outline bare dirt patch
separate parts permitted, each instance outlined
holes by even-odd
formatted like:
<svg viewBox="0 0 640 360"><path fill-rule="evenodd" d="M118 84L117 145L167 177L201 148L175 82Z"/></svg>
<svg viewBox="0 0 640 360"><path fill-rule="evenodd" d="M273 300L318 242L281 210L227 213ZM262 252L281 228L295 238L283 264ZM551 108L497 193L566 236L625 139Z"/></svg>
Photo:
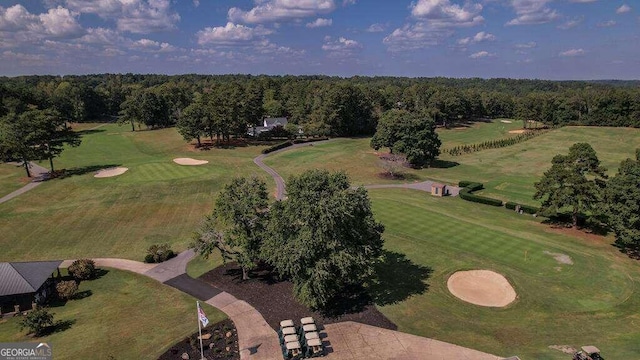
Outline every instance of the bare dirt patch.
<svg viewBox="0 0 640 360"><path fill-rule="evenodd" d="M97 172L94 176L96 178L102 178L113 177L121 175L128 171L128 168L124 167L117 167L113 168L110 168L101 170Z"/></svg>
<svg viewBox="0 0 640 360"><path fill-rule="evenodd" d="M567 354L574 354L577 350L574 348L568 345L549 345L548 348L560 351Z"/></svg>
<svg viewBox="0 0 640 360"><path fill-rule="evenodd" d="M447 282L447 287L452 294L464 301L477 305L489 307L503 307L508 305L516 299L516 292L506 278L502 275L489 270L471 270L469 271L460 271L455 273L450 276Z"/></svg>
<svg viewBox="0 0 640 360"><path fill-rule="evenodd" d="M173 160L176 164L188 166L194 166L203 165L208 163L208 161L204 160L198 160L190 158L175 158L177 159L173 159Z"/></svg>
<svg viewBox="0 0 640 360"><path fill-rule="evenodd" d="M565 254L559 253L555 253L547 251L544 251L544 253L553 257L558 263L563 264L572 265L574 264L570 256Z"/></svg>
<svg viewBox="0 0 640 360"><path fill-rule="evenodd" d="M529 130L522 129L519 129L515 130L510 130L509 133L512 134L521 134L526 132Z"/></svg>

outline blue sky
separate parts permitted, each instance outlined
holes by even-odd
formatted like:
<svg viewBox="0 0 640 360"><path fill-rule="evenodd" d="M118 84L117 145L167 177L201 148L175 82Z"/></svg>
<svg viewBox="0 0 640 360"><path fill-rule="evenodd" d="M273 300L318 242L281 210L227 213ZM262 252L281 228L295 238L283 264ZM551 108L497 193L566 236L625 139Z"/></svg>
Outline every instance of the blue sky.
<svg viewBox="0 0 640 360"><path fill-rule="evenodd" d="M0 75L38 74L137 73L187 73L220 74L224 73L362 75L537 78L546 79L640 79L640 2L636 0L257 0L0 0Z"/></svg>

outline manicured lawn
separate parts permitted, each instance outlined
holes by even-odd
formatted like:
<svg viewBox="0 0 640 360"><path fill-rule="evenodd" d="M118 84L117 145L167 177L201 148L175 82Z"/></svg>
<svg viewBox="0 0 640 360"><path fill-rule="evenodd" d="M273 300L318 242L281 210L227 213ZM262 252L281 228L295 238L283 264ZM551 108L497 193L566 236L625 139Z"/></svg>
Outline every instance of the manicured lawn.
<svg viewBox="0 0 640 360"><path fill-rule="evenodd" d="M614 175L621 160L634 156L636 148L640 147L640 129L623 128L565 127L515 145L503 148L487 150L456 157L445 155L441 156L442 163L433 168L418 170L406 169L410 181L432 179L455 185L461 180L473 180L485 183L486 190L479 193L489 195L497 198L536 205L532 197L535 191L533 185L551 165L551 160L555 155L568 152L568 147L577 142L588 142L593 146L604 166L608 167L610 175ZM381 179L376 175L382 171L374 151L369 146L369 139L338 139L330 142L276 154L267 158L265 162L286 178L307 169L322 168L347 171L355 184L370 184L392 182L401 182ZM441 130L444 148L450 147L448 138L455 143L474 143L482 141L483 137L479 137L473 132L478 131L490 140L491 129L495 130L500 122L495 122L464 130ZM515 123L505 125L520 125Z"/></svg>
<svg viewBox="0 0 640 360"><path fill-rule="evenodd" d="M26 173L23 167L10 164L0 163L0 198L18 189L28 183L28 180L26 180Z"/></svg>
<svg viewBox="0 0 640 360"><path fill-rule="evenodd" d="M34 341L44 341L52 345L55 359L76 359L107 358L111 356L116 359L156 359L171 346L197 330L195 299L179 291L142 276L127 272L109 269L108 273L98 279L81 283L79 291L90 291L91 295L82 299L69 301L63 306L50 308L56 320L72 322L70 328L42 338L35 339L26 335L26 331L20 331L19 318L0 320L0 341L5 342ZM227 317L223 313L205 304L201 304L211 323L215 323Z"/></svg>
<svg viewBox="0 0 640 360"><path fill-rule="evenodd" d="M180 137L174 129L130 133L125 126L106 125L84 136L81 147L67 149L56 163L56 167L70 169L82 174L50 181L19 197L0 205L0 245L3 249L0 260L26 260L85 257L119 257L142 260L148 245L169 242L177 252L186 249L203 216L211 211L217 193L233 176L256 175L266 180L270 189L275 187L272 179L262 172L251 160L260 153L261 148L252 146L233 149L214 149L206 151L193 151ZM92 176L98 167L121 166L128 167L129 171L118 177L97 179ZM171 161L179 156L208 160L209 164L201 166L180 166Z"/></svg>
<svg viewBox="0 0 640 360"><path fill-rule="evenodd" d="M222 257L217 249L213 254L206 259L199 255L193 258L187 265L187 274L193 278L197 278L215 268L223 264Z"/></svg>
<svg viewBox="0 0 640 360"><path fill-rule="evenodd" d="M638 310L640 306L640 263L621 255L610 245L612 238L582 239L559 234L532 217L497 208L466 202L457 198L435 198L410 190L370 190L376 218L385 225L386 250L404 254L416 264L430 267L434 270L427 282L429 286L427 291L394 304L382 306L381 311L399 325L399 330L438 339L504 356L517 355L524 359L566 359L567 355L547 347L550 345L570 345L576 347L592 343L600 348L607 359L623 359L640 358L640 334ZM457 270L488 269L504 274L513 285L518 295L516 302L502 309L486 308L463 302L449 293L446 286L447 277ZM412 267L387 268L389 292L402 294L417 286L411 282ZM574 265L560 264L544 251L569 255Z"/></svg>
<svg viewBox="0 0 640 360"><path fill-rule="evenodd" d="M477 122L464 126L447 129L443 128L438 128L437 132L444 145L442 149L451 148L461 145L479 143L486 141L502 139L517 136L517 134L510 134L509 131L522 129L522 121L510 119L496 119L490 122Z"/></svg>

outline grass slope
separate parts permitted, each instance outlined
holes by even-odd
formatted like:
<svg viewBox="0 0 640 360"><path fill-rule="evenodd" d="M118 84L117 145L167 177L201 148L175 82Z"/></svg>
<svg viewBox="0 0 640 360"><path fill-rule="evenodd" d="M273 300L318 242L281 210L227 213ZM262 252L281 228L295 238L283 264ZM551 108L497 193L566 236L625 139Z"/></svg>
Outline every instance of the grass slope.
<svg viewBox="0 0 640 360"><path fill-rule="evenodd" d="M65 306L51 308L56 320L73 322L69 329L36 339L26 335L26 331L20 331L19 317L0 320L0 342L43 341L52 344L55 358L64 359L84 359L97 358L106 358L110 356L117 359L155 359L175 343L197 330L195 299L174 289L142 276L127 272L110 269L107 274L98 279L81 283L79 291L90 291L91 295L83 299L68 301ZM218 310L206 304L201 304L212 324L222 320L227 317Z"/></svg>
<svg viewBox="0 0 640 360"><path fill-rule="evenodd" d="M27 177L25 171L23 167L10 164L0 163L0 198L18 189L28 183L23 179Z"/></svg>
<svg viewBox="0 0 640 360"><path fill-rule="evenodd" d="M485 183L486 190L479 193L489 195L497 198L529 204L535 204L532 198L535 191L533 185L551 165L551 160L555 155L568 152L568 147L577 142L588 142L593 146L604 166L608 167L610 175L615 173L621 160L634 156L636 148L640 147L640 129L624 128L565 127L509 147L487 150L456 157L445 155L441 156L442 164L432 168L419 170L407 169L408 179L413 180L433 179L456 185L460 180L473 180ZM355 184L369 184L394 182L380 179L377 174L383 171L374 152L369 146L369 139L338 139L330 142L276 154L267 158L265 162L286 178L307 169L322 168L333 170L346 170ZM517 124L489 123L477 124L467 130L440 130L440 135L443 140L443 148L452 147L450 141L455 144L480 142L492 138L492 134L500 133L500 126Z"/></svg>
<svg viewBox="0 0 640 360"><path fill-rule="evenodd" d="M467 124L463 126L447 129L438 127L437 132L444 145L443 148L452 148L456 146L470 144L479 143L487 141L507 138L517 136L517 134L508 133L509 131L522 129L522 122L509 119L497 119L490 122L476 122ZM509 123L501 121L511 121Z"/></svg>
<svg viewBox="0 0 640 360"><path fill-rule="evenodd" d="M190 241L190 237L204 215L212 210L215 194L234 176L254 174L268 181L268 187L275 188L274 182L252 163L252 159L259 154L261 147L248 147L202 151L192 151L173 129L130 133L125 126L107 125L85 134L81 147L67 149L56 162L56 167L70 169L81 174L47 182L31 191L0 205L0 245L4 250L0 256L0 260L28 260L85 257L120 257L141 260L147 247L156 243L171 243L174 250L184 250ZM107 166L124 166L129 168L128 172L118 177L98 179L93 177L95 170ZM209 164L202 166L181 166L173 163L172 158L189 157L208 160Z"/></svg>
<svg viewBox="0 0 640 360"><path fill-rule="evenodd" d="M397 303L381 307L381 311L399 325L400 330L458 344L504 356L517 354L524 359L565 359L567 355L548 348L549 345L570 345L577 347L588 344L598 345L606 358L617 359L640 358L639 297L640 264L621 255L610 244L612 239L582 240L556 233L529 216L523 216L504 210L467 202L454 198L434 198L409 190L370 190L376 218L385 225L386 249L407 255L414 263L433 268L428 291ZM447 277L457 270L490 269L506 275L519 296L516 302L503 309L484 308L461 301L450 294L446 286ZM575 265L560 264L544 251L569 255ZM396 279L389 284L406 284L407 274L391 267ZM390 287L389 291L402 293L407 289Z"/></svg>

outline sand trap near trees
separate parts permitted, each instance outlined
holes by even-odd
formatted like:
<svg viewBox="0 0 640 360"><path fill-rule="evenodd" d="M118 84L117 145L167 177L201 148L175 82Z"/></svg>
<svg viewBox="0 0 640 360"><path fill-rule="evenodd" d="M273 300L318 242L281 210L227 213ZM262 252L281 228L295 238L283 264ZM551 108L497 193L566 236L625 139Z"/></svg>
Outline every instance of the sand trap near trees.
<svg viewBox="0 0 640 360"><path fill-rule="evenodd" d="M118 176L123 174L129 169L125 167L116 167L114 168L110 168L101 170L97 172L94 176L96 178L104 178Z"/></svg>
<svg viewBox="0 0 640 360"><path fill-rule="evenodd" d="M172 160L177 164L182 165L192 166L203 165L208 163L208 161L204 160L198 160L190 158L177 158Z"/></svg>
<svg viewBox="0 0 640 360"><path fill-rule="evenodd" d="M516 130L510 130L509 133L512 134L521 134L527 132L527 130L523 129L520 129Z"/></svg>
<svg viewBox="0 0 640 360"><path fill-rule="evenodd" d="M506 123L509 124L513 122L509 120L508 120L501 120L502 123Z"/></svg>
<svg viewBox="0 0 640 360"><path fill-rule="evenodd" d="M495 272L488 270L471 270L469 271L460 271L455 273L450 276L447 282L447 287L452 294L464 301L477 305L491 307L505 307L516 299L516 295L515 291L504 276Z"/></svg>

